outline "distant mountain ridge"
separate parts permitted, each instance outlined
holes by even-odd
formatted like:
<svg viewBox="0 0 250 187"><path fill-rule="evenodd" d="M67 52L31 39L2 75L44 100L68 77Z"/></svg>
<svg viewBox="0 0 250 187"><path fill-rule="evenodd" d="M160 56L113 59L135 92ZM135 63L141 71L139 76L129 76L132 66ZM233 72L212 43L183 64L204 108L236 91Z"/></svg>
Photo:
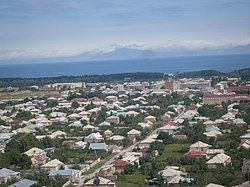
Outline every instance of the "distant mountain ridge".
<svg viewBox="0 0 250 187"><path fill-rule="evenodd" d="M162 58L167 57L190 56L200 56L217 55L240 54L250 54L250 44L246 45L242 45L230 47L205 47L198 49L190 49L182 47L164 49L160 51L149 49L135 48L125 47L119 46L112 50L107 52L103 51L99 51L95 52L95 50L88 52L83 53L72 58L75 58L79 60L120 60L139 59L143 59Z"/></svg>
<svg viewBox="0 0 250 187"><path fill-rule="evenodd" d="M222 55L245 54L250 54L250 44L245 45L230 46L210 47L203 47L196 49L191 49L187 47L177 47L162 49L158 50L148 49L138 46L112 46L108 50L104 48L105 49L97 49L85 52L78 55L72 56L63 57L31 58L32 59L24 58L20 59L16 58L17 59L0 60L0 62L4 62L25 63L38 63L61 62L65 62L88 61L96 61L119 60L127 60L152 59L173 57L177 57L200 56Z"/></svg>

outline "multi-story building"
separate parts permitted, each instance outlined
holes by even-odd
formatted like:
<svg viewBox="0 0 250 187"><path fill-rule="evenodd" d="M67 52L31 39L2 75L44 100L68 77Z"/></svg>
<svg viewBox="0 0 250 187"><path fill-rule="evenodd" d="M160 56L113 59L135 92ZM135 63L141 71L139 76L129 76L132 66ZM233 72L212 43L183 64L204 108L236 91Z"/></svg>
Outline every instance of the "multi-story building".
<svg viewBox="0 0 250 187"><path fill-rule="evenodd" d="M250 95L248 94L236 94L232 93L228 94L217 94L205 93L203 97L203 103L206 104L221 104L223 102L234 101L238 102L242 100L248 100L250 99Z"/></svg>

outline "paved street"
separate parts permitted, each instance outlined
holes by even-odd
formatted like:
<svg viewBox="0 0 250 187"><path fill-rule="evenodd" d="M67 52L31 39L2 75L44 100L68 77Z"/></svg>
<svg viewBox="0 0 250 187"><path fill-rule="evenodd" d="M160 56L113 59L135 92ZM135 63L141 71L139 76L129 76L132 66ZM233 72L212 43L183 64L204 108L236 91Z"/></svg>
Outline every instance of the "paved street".
<svg viewBox="0 0 250 187"><path fill-rule="evenodd" d="M136 146L136 145L142 141L143 141L148 138L155 135L157 132L157 131L160 127L156 129L152 132L144 139L138 142L136 142L132 145L124 149L120 152L115 155L104 163L103 166L105 166L109 165L113 162L118 158L123 155L127 152L131 152ZM77 186L79 187L83 186L84 182L86 179L90 179L94 177L96 173L98 173L101 168L99 168L97 169L90 174L86 176L82 176L84 177L82 178ZM177 116L173 119L175 120L179 119L184 113L183 111L182 113L181 113Z"/></svg>

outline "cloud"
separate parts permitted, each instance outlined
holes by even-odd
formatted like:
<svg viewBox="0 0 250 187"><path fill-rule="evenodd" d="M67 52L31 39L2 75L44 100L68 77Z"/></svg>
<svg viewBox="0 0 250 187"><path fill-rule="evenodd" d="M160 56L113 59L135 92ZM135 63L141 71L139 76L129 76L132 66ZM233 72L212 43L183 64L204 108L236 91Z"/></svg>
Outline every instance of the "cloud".
<svg viewBox="0 0 250 187"><path fill-rule="evenodd" d="M69 49L59 50L28 50L20 49L16 48L18 49L0 50L0 60L4 60L19 59L25 59L40 58L59 57L65 57L74 55L79 54Z"/></svg>

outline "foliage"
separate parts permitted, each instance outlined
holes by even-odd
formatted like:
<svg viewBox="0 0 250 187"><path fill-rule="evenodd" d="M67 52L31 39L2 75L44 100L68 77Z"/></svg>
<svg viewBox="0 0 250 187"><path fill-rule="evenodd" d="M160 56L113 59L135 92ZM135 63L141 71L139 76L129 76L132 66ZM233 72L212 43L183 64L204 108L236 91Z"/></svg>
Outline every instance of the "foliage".
<svg viewBox="0 0 250 187"><path fill-rule="evenodd" d="M21 120L23 120L27 121L33 118L33 116L30 111L21 110L23 111L19 111L16 115L16 119Z"/></svg>
<svg viewBox="0 0 250 187"><path fill-rule="evenodd" d="M137 169L135 165L129 164L125 166L124 169L125 174L131 174L135 173Z"/></svg>
<svg viewBox="0 0 250 187"><path fill-rule="evenodd" d="M157 139L158 139L162 140L164 144L171 144L173 141L172 135L170 133L163 131L162 132L161 131L157 137Z"/></svg>
<svg viewBox="0 0 250 187"><path fill-rule="evenodd" d="M213 105L202 105L202 106L198 108L198 111L201 116L204 116L210 118L212 120L218 119L222 117L223 115L227 113L227 109L226 106L221 108L218 108Z"/></svg>
<svg viewBox="0 0 250 187"><path fill-rule="evenodd" d="M56 100L47 100L47 108L52 108L58 106L58 101Z"/></svg>
<svg viewBox="0 0 250 187"><path fill-rule="evenodd" d="M184 121L183 124L184 127L182 128L180 132L181 134L185 134L187 136L187 140L192 143L199 141L206 141L207 139L205 135L202 134L205 132L205 126L203 124L199 123L193 126L190 126L187 121Z"/></svg>
<svg viewBox="0 0 250 187"><path fill-rule="evenodd" d="M71 105L71 107L75 109L79 107L80 107L80 105L77 101L73 101Z"/></svg>
<svg viewBox="0 0 250 187"><path fill-rule="evenodd" d="M92 75L72 76L65 76L53 77L33 78L1 78L0 81L0 87L6 87L10 86L15 87L21 87L21 88L34 85L38 85L38 86L55 83L74 82L105 82L122 81L126 78L130 78L130 80L158 80L163 79L168 76L161 73L149 73L137 72L135 73L124 73L105 75Z"/></svg>
<svg viewBox="0 0 250 187"><path fill-rule="evenodd" d="M162 154L165 148L164 144L163 143L158 141L155 141L151 143L149 149L151 152L158 151L159 154Z"/></svg>

